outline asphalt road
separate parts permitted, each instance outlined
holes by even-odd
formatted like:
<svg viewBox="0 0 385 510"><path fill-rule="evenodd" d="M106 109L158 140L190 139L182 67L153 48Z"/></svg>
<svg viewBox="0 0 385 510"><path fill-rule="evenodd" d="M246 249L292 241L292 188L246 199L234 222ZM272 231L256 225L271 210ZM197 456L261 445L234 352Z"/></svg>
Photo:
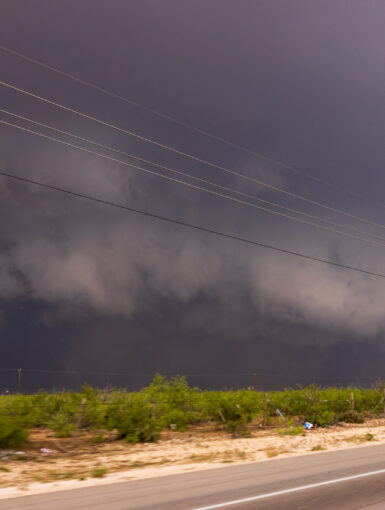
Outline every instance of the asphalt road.
<svg viewBox="0 0 385 510"><path fill-rule="evenodd" d="M148 509L165 510L229 509L300 510L385 510L385 444L332 452L325 452L290 458L226 467L203 471L107 485L58 492L42 495L29 496L0 500L0 510L140 510Z"/></svg>

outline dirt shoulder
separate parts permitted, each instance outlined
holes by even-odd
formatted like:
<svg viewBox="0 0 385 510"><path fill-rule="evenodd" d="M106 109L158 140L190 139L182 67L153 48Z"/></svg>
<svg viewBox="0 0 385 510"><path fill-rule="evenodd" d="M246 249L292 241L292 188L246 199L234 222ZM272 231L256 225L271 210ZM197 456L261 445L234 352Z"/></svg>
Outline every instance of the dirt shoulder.
<svg viewBox="0 0 385 510"><path fill-rule="evenodd" d="M28 443L20 452L0 450L0 498L37 493L88 485L138 479L210 468L245 462L264 461L268 459L355 447L364 445L385 443L385 418L367 420L365 424L342 424L323 429L315 429L298 433L298 428L294 431L296 435L287 434L288 430L276 428L264 430L256 426L251 429L251 437L243 438L233 438L226 432L217 430L210 424L190 427L183 433L170 431L163 433L159 442L133 445L114 440L113 434L102 443L97 445L92 443L90 435L85 434L79 437L75 443L73 439L57 439L51 434L41 430L33 430ZM41 448L48 448L51 452L42 453Z"/></svg>

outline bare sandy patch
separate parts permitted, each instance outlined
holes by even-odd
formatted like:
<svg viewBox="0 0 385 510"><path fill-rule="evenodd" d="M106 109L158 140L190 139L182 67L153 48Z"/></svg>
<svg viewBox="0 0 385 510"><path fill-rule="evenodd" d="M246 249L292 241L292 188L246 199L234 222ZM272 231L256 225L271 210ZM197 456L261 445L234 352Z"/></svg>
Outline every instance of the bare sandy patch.
<svg viewBox="0 0 385 510"><path fill-rule="evenodd" d="M75 446L72 439L55 439L52 434L41 430L33 430L28 444L23 450L23 454L7 451L0 451L0 498L106 483L160 476L248 462L263 461L270 459L355 447L372 444L385 443L385 418L368 420L363 424L341 424L323 429L319 428L308 431L297 429L296 435L284 434L282 428L263 429L257 426L251 427L251 437L243 438L232 438L227 432L215 430L214 425L210 424L189 427L185 433L169 431L163 433L159 442L132 445L116 440L112 433L103 443L96 445L92 443L90 434L84 434L79 437ZM43 447L52 450L51 454L45 455L40 451Z"/></svg>

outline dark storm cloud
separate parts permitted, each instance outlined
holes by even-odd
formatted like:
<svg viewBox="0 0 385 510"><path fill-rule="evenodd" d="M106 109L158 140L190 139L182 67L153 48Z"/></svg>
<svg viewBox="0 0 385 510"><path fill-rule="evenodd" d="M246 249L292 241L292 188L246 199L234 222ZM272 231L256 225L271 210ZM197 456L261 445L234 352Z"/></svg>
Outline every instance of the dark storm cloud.
<svg viewBox="0 0 385 510"><path fill-rule="evenodd" d="M293 321L307 322L372 335L377 333L383 324L382 303L385 296L385 289L375 279L259 249L248 248L223 240L139 218L129 216L120 212L11 182L2 181L2 193L5 197L1 225L3 240L7 247L3 250L1 297L9 298L26 296L56 306L58 315L80 317L87 310L98 313L128 316L138 311L149 295L175 299L187 304L199 295L215 297L224 311L217 334L233 334L234 311L241 309L245 293L250 298L257 310ZM25 145L20 162L22 169L28 164L29 175L47 182L82 191L120 203L128 203L157 210L162 202L162 212L170 215L181 214L197 222L232 231L239 231L251 238L264 238L324 257L361 265L366 248L357 249L351 254L354 243L339 238L325 245L329 234L314 232L289 222L283 227L281 218L274 220L265 217L262 229L257 214L229 208L225 201L206 199L199 194L174 185L170 194L170 186L145 177L139 178L118 167L81 154L76 156L66 150L45 148L43 158L34 152L34 146ZM378 250L372 249L372 267L378 267ZM206 327L213 328L209 314L206 318ZM236 326L240 335L244 330Z"/></svg>
<svg viewBox="0 0 385 510"><path fill-rule="evenodd" d="M295 166L319 178L368 195L367 202L342 193L265 160L258 159L25 62L0 51L0 79L229 168L384 224L384 209L374 203L382 200L384 154L381 134L384 130L385 104L381 99L385 78L383 56L385 8L381 2L233 1L110 1L54 2L3 1L0 7L1 43L249 148ZM6 308L21 301L34 308L38 326L60 333L66 327L81 328L83 340L72 330L79 354L96 336L94 321L100 331L113 330L118 343L123 342L125 327L140 331L138 324L148 321L146 336L156 336L168 348L173 343L159 332L159 316L166 331L177 313L181 347L173 362L176 368L194 333L207 339L209 346L226 346L228 360L239 342L246 342L248 352L261 344L332 345L352 339L372 338L377 342L384 330L383 306L385 287L381 280L212 237L1 179L0 184L0 298ZM64 187L298 251L377 272L385 272L383 248L305 226L170 183L2 126L0 141L0 168ZM371 232L374 228L291 199L133 139L1 87L2 107L60 128L259 196ZM0 324L9 329L4 310ZM68 365L77 364L69 355Z"/></svg>

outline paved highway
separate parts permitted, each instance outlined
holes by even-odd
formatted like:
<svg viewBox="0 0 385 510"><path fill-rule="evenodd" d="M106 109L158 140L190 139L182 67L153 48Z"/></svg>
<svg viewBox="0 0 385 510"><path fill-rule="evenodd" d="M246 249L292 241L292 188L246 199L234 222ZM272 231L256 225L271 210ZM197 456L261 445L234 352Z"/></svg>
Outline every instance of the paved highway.
<svg viewBox="0 0 385 510"><path fill-rule="evenodd" d="M385 510L385 444L332 452L326 452L290 458L227 467L197 472L98 486L39 495L0 500L0 510L149 510L198 510L230 509L243 510L250 509L279 510Z"/></svg>

